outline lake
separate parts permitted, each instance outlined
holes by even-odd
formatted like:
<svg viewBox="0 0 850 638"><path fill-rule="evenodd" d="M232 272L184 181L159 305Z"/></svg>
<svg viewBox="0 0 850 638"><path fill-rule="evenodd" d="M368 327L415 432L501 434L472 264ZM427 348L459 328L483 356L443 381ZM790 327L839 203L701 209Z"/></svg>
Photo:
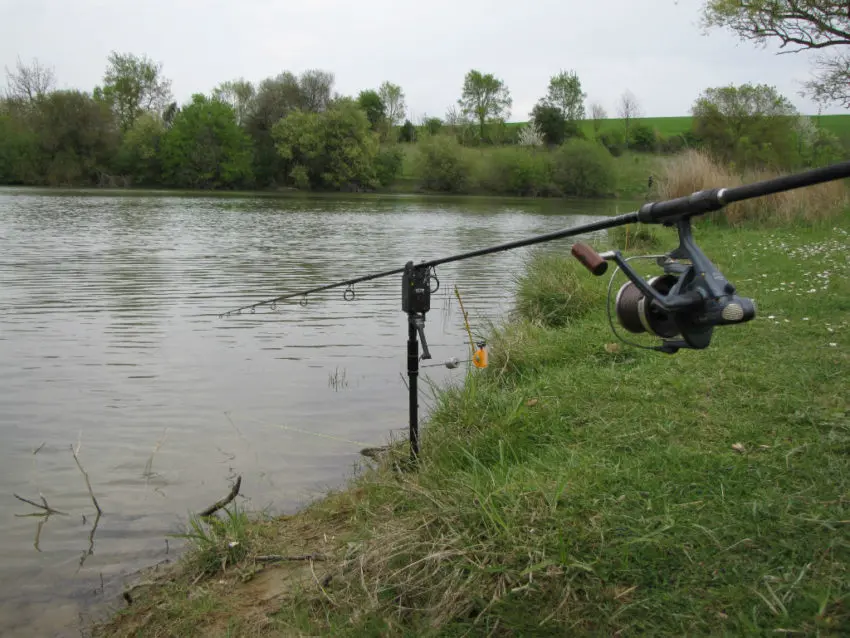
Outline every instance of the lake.
<svg viewBox="0 0 850 638"><path fill-rule="evenodd" d="M364 274L577 225L629 209L624 202L597 202L347 196L283 197L20 189L0 189L0 503L0 636L77 636L92 607L111 601L136 570L176 556L188 516L226 495L235 476L242 474L241 507L288 513L349 477L363 447L380 445L407 434L406 316L401 310L399 275L354 286L356 300L344 301L342 288L310 296L305 307L298 300L223 319L220 313L266 298ZM468 356L467 338L453 288L458 286L474 332L483 332L512 308L515 279L533 247L448 264L437 269L441 284L426 320L426 334L434 363ZM466 365L452 371L438 365L423 370L436 385L462 380ZM98 519L83 477L71 453L74 445L104 514ZM65 515L21 516L40 512L12 495L48 504ZM429 384L420 383L420 409L427 417ZM570 239L542 248L567 252Z"/></svg>

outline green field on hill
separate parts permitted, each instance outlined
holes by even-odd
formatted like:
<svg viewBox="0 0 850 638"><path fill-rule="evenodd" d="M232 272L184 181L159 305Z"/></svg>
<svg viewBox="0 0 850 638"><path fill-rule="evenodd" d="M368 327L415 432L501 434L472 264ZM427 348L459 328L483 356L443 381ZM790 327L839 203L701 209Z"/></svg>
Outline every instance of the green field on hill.
<svg viewBox="0 0 850 638"><path fill-rule="evenodd" d="M636 118L632 121L636 124L644 124L652 127L665 137L681 134L692 129L693 118L689 116L674 117ZM817 125L831 132L842 140L850 138L850 114L841 114L839 115L810 115ZM620 118L610 118L603 121L599 130L624 129L624 121ZM588 119L581 122L585 134L590 135L593 129L593 121ZM508 126L517 126L524 125L528 122L513 122Z"/></svg>

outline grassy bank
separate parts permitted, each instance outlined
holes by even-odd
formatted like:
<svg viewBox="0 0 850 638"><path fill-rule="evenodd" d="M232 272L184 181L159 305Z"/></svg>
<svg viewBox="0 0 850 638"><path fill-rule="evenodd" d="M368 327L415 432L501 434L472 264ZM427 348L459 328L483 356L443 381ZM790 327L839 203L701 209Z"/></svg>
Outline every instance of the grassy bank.
<svg viewBox="0 0 850 638"><path fill-rule="evenodd" d="M769 231L701 225L696 232L698 242L743 294L758 301L759 317L746 325L719 329L709 350L668 356L613 344L605 321L604 292L608 277L597 279L551 257L533 262L519 289L520 316L494 331L489 369L470 374L464 387L446 390L424 431L419 472L395 473L391 458L404 455L403 445L353 478L350 485L290 517L250 520L241 513L201 535L199 544L166 579L132 591L132 604L95 632L98 636L417 635L526 635L803 634L846 635L850 630L850 267L850 213L834 219ZM674 246L670 229L655 231L665 250ZM268 554L295 559L270 561Z"/></svg>

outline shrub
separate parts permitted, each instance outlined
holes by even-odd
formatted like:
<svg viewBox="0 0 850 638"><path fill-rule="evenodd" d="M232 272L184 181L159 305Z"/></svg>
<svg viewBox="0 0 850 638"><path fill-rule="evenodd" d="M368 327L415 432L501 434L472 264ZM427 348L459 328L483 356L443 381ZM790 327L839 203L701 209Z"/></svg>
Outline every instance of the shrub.
<svg viewBox="0 0 850 638"><path fill-rule="evenodd" d="M625 151L625 139L621 130L609 130L601 133L598 138L599 142L607 149L612 156L619 157Z"/></svg>
<svg viewBox="0 0 850 638"><path fill-rule="evenodd" d="M645 124L638 124L633 127L631 132L632 138L631 147L635 150L641 152L656 152L659 146L655 130L651 127Z"/></svg>
<svg viewBox="0 0 850 638"><path fill-rule="evenodd" d="M422 186L426 190L459 193L465 192L470 188L471 164L457 140L450 136L435 136L421 142L417 147L418 153L415 164L415 172Z"/></svg>
<svg viewBox="0 0 850 638"><path fill-rule="evenodd" d="M289 174L290 179L295 187L300 190L310 190L310 179L308 170L302 163L294 165Z"/></svg>
<svg viewBox="0 0 850 638"><path fill-rule="evenodd" d="M553 327L560 327L598 307L601 300L600 289L588 281L588 274L576 260L566 255L537 252L527 264L524 274L517 280L516 311L519 316L535 324Z"/></svg>
<svg viewBox="0 0 850 638"><path fill-rule="evenodd" d="M431 135L437 135L440 131L443 125L443 123L441 119L437 117L432 117L425 120L424 125L425 130Z"/></svg>
<svg viewBox="0 0 850 638"><path fill-rule="evenodd" d="M554 154L553 182L564 194L583 197L597 197L611 194L616 184L616 175L614 163L611 155L600 143L577 139L571 139Z"/></svg>
<svg viewBox="0 0 850 638"><path fill-rule="evenodd" d="M383 148L378 152L375 161L375 170L378 181L382 186L386 186L394 182L401 172L404 154L402 149L396 145L391 147Z"/></svg>
<svg viewBox="0 0 850 638"><path fill-rule="evenodd" d="M549 192L549 184L551 180L551 164L548 153L536 151L522 147L510 147L495 150L489 157L489 161L482 166L482 174L480 178L480 185L487 191L500 194L527 196L537 196Z"/></svg>
<svg viewBox="0 0 850 638"><path fill-rule="evenodd" d="M415 127L410 120L406 120L402 126L399 131L399 141L404 142L411 143L416 141L417 136Z"/></svg>
<svg viewBox="0 0 850 638"><path fill-rule="evenodd" d="M721 211L710 214L709 219L733 226L749 223L760 225L772 225L800 221L810 222L835 216L842 213L848 204L848 194L844 182L835 181L731 204ZM664 162L656 183L656 191L659 198L664 199L686 196L703 189L722 187L730 187L776 177L776 173L763 170L746 171L743 175L735 174L714 160L705 152L689 150Z"/></svg>
<svg viewBox="0 0 850 638"><path fill-rule="evenodd" d="M685 136L679 134L675 134L667 137L661 137L659 144L659 151L666 154L673 154L681 152L686 148L687 144Z"/></svg>

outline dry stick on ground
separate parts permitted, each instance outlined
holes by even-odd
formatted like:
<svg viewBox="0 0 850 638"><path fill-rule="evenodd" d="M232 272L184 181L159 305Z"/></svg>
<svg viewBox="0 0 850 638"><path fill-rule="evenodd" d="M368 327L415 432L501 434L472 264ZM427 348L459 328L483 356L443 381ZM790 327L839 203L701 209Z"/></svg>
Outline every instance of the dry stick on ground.
<svg viewBox="0 0 850 638"><path fill-rule="evenodd" d="M238 495L241 484L241 474L236 479L236 480L229 494L225 498L218 501L211 506L205 509L199 513L199 516L204 517L210 516L220 509L224 507L234 500L237 495Z"/></svg>
<svg viewBox="0 0 850 638"><path fill-rule="evenodd" d="M67 515L66 513L56 510L50 507L47 502L44 496L40 495L43 504L40 504L28 499L22 497L18 495L13 493L14 497L21 501L43 510L46 512L46 515L54 514Z"/></svg>
<svg viewBox="0 0 850 638"><path fill-rule="evenodd" d="M99 505L93 493L89 478L86 472L83 468L77 456L79 448L75 451L74 447L72 444L70 448L75 461L77 465L84 477L90 496L95 507L98 513L98 515L102 514L102 510Z"/></svg>
<svg viewBox="0 0 850 638"><path fill-rule="evenodd" d="M307 554L303 555L292 556L282 555L263 555L255 557L254 561L261 562L270 562L297 561L303 561L307 560L314 561L323 561L327 560L325 556L321 554Z"/></svg>

